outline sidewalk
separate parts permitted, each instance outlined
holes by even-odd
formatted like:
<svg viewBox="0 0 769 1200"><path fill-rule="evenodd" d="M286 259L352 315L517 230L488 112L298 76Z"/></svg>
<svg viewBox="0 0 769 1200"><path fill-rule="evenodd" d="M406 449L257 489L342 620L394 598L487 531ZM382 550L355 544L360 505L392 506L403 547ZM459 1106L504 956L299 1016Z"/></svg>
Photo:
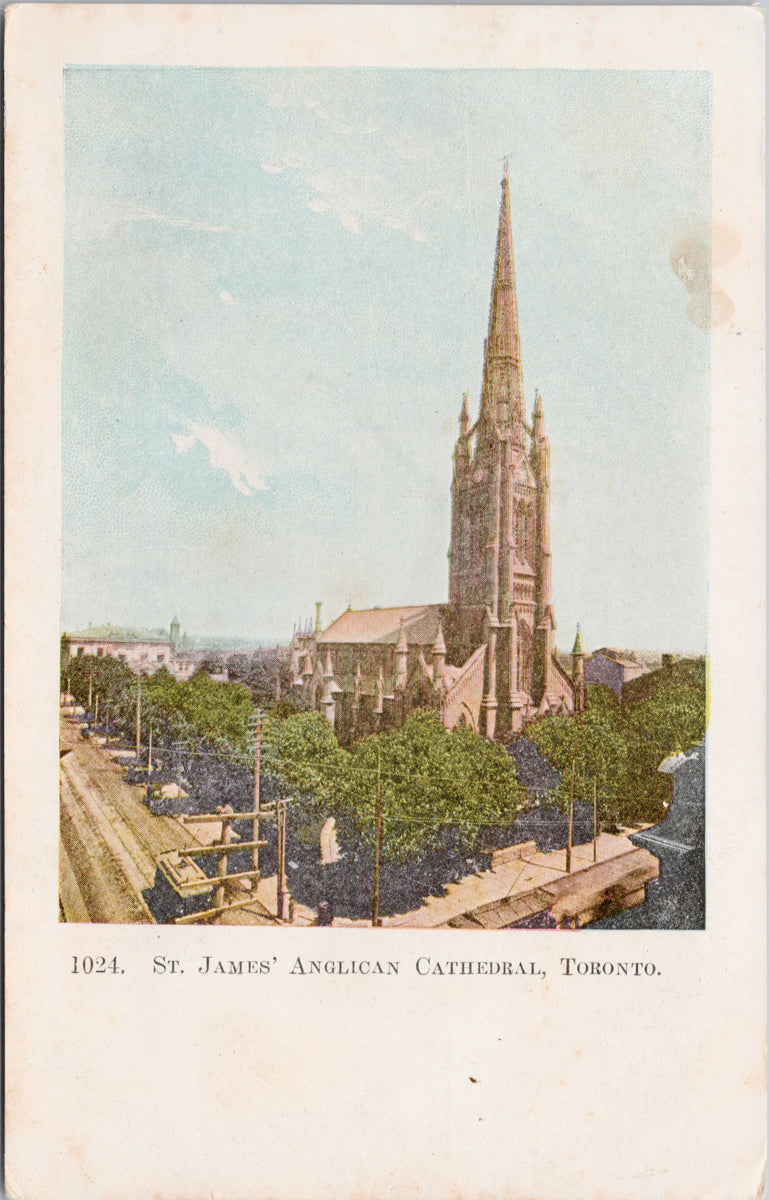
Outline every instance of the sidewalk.
<svg viewBox="0 0 769 1200"><path fill-rule="evenodd" d="M482 907L525 896L549 885L558 885L555 890L560 892L564 885L570 893L577 892L582 884L589 888L590 876L597 864L605 864L632 854L635 862L636 849L627 836L603 834L597 839L595 863L593 842L572 848L572 872L566 875L566 849L547 852L535 851L511 862L501 864L478 875L468 876L448 886L444 896L427 898L419 908L407 913L383 918L383 926L403 928L433 928L446 925L451 921ZM553 894L552 886L548 894L527 907L532 911L542 911L549 906L545 901Z"/></svg>

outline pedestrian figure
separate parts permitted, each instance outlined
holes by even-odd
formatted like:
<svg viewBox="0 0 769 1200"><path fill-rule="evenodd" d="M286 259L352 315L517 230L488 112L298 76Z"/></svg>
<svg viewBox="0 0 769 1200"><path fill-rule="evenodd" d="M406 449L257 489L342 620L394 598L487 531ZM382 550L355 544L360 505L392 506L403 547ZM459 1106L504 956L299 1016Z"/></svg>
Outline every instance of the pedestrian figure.
<svg viewBox="0 0 769 1200"><path fill-rule="evenodd" d="M331 926L333 921L333 913L331 905L328 901L323 900L318 904L316 926Z"/></svg>

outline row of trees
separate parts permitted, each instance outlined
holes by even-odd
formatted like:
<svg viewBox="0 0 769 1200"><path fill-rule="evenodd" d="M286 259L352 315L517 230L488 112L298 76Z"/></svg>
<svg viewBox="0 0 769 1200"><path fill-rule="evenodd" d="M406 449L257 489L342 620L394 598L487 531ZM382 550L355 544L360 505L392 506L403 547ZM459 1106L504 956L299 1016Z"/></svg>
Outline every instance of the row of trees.
<svg viewBox="0 0 769 1200"><path fill-rule="evenodd" d="M319 829L329 815L335 816L345 866L339 868L339 893L349 901L349 915L361 915L370 898L378 789L383 813L383 908L413 905L423 895L478 866L491 837L499 845L514 840L513 824L528 802L509 751L464 729L448 732L433 713L416 712L398 732L370 736L348 750L340 747L331 729L318 713L287 713L275 708L264 715L262 741L264 795L291 795L289 833L294 842L288 858L300 862L304 881L316 877L317 893L303 898L314 904L328 880L317 864ZM171 747L203 808L227 801L246 812L252 801L254 757L253 696L246 683L214 684L203 672L182 684L164 670L140 681L123 662L82 656L62 661L62 682L84 706L100 697L100 713L119 725L130 745L136 738L137 693L141 689L142 744L146 747L150 727L159 753ZM697 744L705 733L705 688L671 685L624 713L607 690L590 685L586 711L580 718L544 717L525 731L548 761L563 773L555 801L568 806L574 772L575 799L591 803L596 785L602 826L660 821L670 792L670 779L656 770L664 756ZM302 880L293 879L292 885L301 899Z"/></svg>
<svg viewBox="0 0 769 1200"><path fill-rule="evenodd" d="M519 785L514 762L505 748L478 737L469 728L448 732L435 714L422 711L412 714L398 732L369 736L349 750L342 749L324 719L315 713L299 714L283 720L269 719L265 727L265 769L289 791L316 806L318 816L334 813L349 838L372 849L374 842L376 798L379 788L384 819L384 853L390 860L405 862L411 854L430 852L444 844L446 828L452 827L454 844L469 853L478 847L488 827L511 827L527 799Z"/></svg>
<svg viewBox="0 0 769 1200"><path fill-rule="evenodd" d="M526 799L519 786L514 762L503 747L479 738L466 728L449 733L433 713L415 712L400 731L367 738L348 751L341 748L325 720L318 713L295 713L285 716L274 710L264 715L262 738L262 773L296 798L305 820L315 824L321 816L336 815L351 837L373 846L376 793L380 786L385 817L385 854L398 861L437 842L448 825L456 826L463 846L470 850L487 826L511 826ZM239 683L216 684L203 673L181 683L164 670L140 681L125 664L110 658L79 657L62 662L62 691L68 686L77 701L93 710L98 695L102 719L108 714L130 743L136 736L137 698L140 688L142 740L144 746L151 727L156 748L184 745L191 756L204 751L239 766L254 767L253 701L249 688Z"/></svg>
<svg viewBox="0 0 769 1200"><path fill-rule="evenodd" d="M525 801L511 756L502 746L482 740L467 729L449 733L433 713L415 712L399 732L374 736L348 750L341 748L326 721L317 713L282 715L276 711L265 714L262 725L262 794L267 801L278 795L290 796L287 857L290 888L300 901L314 907L322 899L330 899L338 915L370 917L375 846L375 812L379 788L383 815L381 911L404 911L415 906L423 896L485 864L486 829L500 827L509 831ZM182 684L164 671L139 681L123 662L82 657L62 662L62 691L67 687L84 707L99 694L100 712L119 724L129 746L136 737L137 692L141 688L142 746L146 748L150 727L158 756L188 782L197 812L228 801L239 812L252 807L254 754L253 704L248 687L237 683L217 684L201 674ZM319 832L328 816L335 816L342 858L334 867L320 868ZM275 858L272 845L264 851L265 863ZM269 841L275 829L266 821L265 833Z"/></svg>
<svg viewBox="0 0 769 1200"><path fill-rule="evenodd" d="M264 718L264 770L318 810L335 811L357 825L364 840L372 829L377 769L391 826L386 835L390 853L396 855L453 822L473 841L485 826L509 826L526 800L508 752L462 729L449 735L432 714L416 713L399 732L366 739L348 751L342 750L323 719L312 713L286 715L275 709ZM574 775L576 800L591 802L596 784L604 824L660 821L670 794L670 778L659 774L658 765L668 755L697 745L706 731L706 696L703 678L700 685L667 684L649 699L623 711L612 693L596 684L588 687L586 712L578 719L546 716L529 727L526 734L548 761L562 772L562 784L554 799L567 804ZM62 690L68 683L79 704L99 696L102 718L108 713L130 739L135 738L137 690L141 685L144 741L151 726L157 744L205 745L225 759L253 765L253 692L246 683L216 684L202 672L183 684L163 670L139 682L127 665L114 659L83 656L62 660Z"/></svg>
<svg viewBox="0 0 769 1200"><path fill-rule="evenodd" d="M179 682L163 668L151 677L137 677L125 663L107 656L101 658L82 655L62 660L62 691L68 687L75 700L94 713L98 696L100 718L105 719L108 712L111 722L118 724L126 736L134 739L136 731L137 697L141 689L141 721L145 739L150 726L159 742L209 742L227 752L244 749L244 734L253 706L249 690L241 684L215 684L201 671L187 682Z"/></svg>

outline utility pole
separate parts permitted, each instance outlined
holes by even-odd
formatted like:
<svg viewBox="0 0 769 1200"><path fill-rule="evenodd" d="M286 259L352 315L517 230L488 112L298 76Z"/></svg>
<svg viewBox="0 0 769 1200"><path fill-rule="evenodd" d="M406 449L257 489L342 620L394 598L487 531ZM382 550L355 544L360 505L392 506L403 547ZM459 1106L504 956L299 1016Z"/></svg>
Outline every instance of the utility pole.
<svg viewBox="0 0 769 1200"><path fill-rule="evenodd" d="M95 699L94 725L95 726L98 722L99 696L97 692Z"/></svg>
<svg viewBox="0 0 769 1200"><path fill-rule="evenodd" d="M254 805L253 840L256 844L259 840L260 785L262 731L262 721L261 710L257 707L255 715L254 729L255 735L254 795ZM253 871L259 872L259 846L254 846L252 853ZM255 889L260 877L257 874L251 886Z"/></svg>
<svg viewBox="0 0 769 1200"><path fill-rule="evenodd" d="M577 745L575 739L570 800L569 813L568 840L566 854L566 872L570 874L571 870L573 833L574 798L575 790L576 764L577 756Z"/></svg>
<svg viewBox="0 0 769 1200"><path fill-rule="evenodd" d="M378 742L377 750L376 813L375 817L376 835L372 913L372 926L377 927L381 926L381 920L379 916L380 884L380 868L382 845L382 803L381 780L381 747Z"/></svg>
<svg viewBox="0 0 769 1200"><path fill-rule="evenodd" d="M141 752L141 675L137 680L137 693L136 716L136 753L137 765Z"/></svg>
<svg viewBox="0 0 769 1200"><path fill-rule="evenodd" d="M227 846L232 842L233 832L229 817L233 812L232 806L228 804L219 809L222 815L222 823L221 842L222 846ZM225 848L222 853L217 855L217 878L227 877L228 873L228 852ZM216 886L212 895L212 907L219 908L223 906L225 901L225 886L223 882Z"/></svg>
<svg viewBox="0 0 769 1200"><path fill-rule="evenodd" d="M276 802L277 840L277 918L282 921L287 920L288 889L286 871L286 841L287 805L286 800L279 798Z"/></svg>
<svg viewBox="0 0 769 1200"><path fill-rule="evenodd" d="M89 679L88 702L88 711L90 714L92 702L93 682L93 669L91 664L89 671Z"/></svg>

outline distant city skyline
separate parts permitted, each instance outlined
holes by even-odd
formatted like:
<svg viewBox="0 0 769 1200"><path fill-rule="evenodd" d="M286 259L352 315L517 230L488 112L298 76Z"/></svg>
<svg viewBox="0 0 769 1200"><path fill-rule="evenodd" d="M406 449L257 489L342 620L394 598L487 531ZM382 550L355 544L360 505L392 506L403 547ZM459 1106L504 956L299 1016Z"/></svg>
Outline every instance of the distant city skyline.
<svg viewBox="0 0 769 1200"><path fill-rule="evenodd" d="M709 342L690 272L707 272L710 237L710 78L698 72L225 70L72 67L66 71L62 627L72 631L96 622L162 628L175 614L191 636L281 643L323 603L324 626L345 609L447 600L452 454L464 389L477 417L503 160L508 158L527 417L541 391L552 455L553 588L558 648L569 651L578 620L587 646L703 652L707 641L709 485Z"/></svg>

